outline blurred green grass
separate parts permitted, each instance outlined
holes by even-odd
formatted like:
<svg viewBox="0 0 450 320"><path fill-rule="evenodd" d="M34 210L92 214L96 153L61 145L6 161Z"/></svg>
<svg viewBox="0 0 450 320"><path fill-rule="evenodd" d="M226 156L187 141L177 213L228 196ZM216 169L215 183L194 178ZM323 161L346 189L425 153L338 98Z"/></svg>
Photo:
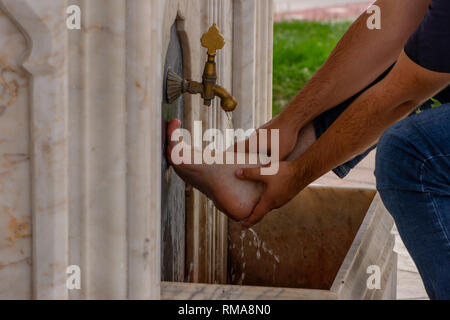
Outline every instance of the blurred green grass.
<svg viewBox="0 0 450 320"><path fill-rule="evenodd" d="M273 72L273 116L277 115L281 110L296 94L312 76L324 62L332 50L351 24L351 22L323 22L294 21L290 22L285 22L275 23L274 28L274 49Z"/></svg>

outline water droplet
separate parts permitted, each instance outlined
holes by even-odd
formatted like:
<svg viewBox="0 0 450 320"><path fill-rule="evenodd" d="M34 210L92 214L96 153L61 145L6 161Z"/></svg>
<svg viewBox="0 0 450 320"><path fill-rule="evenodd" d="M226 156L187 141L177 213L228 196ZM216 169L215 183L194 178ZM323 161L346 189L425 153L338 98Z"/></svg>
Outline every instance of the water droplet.
<svg viewBox="0 0 450 320"><path fill-rule="evenodd" d="M225 112L228 120L228 125L232 127L232 113L230 112Z"/></svg>

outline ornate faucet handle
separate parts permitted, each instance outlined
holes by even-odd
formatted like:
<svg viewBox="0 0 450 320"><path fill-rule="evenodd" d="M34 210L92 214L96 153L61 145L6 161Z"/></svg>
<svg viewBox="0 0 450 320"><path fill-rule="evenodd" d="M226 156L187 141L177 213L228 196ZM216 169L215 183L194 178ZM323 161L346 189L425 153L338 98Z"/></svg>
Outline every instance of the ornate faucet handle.
<svg viewBox="0 0 450 320"><path fill-rule="evenodd" d="M204 35L202 36L201 41L202 46L208 49L208 55L212 56L216 56L216 51L221 49L223 48L225 44L225 40L223 36L220 32L215 23L214 23Z"/></svg>
<svg viewBox="0 0 450 320"><path fill-rule="evenodd" d="M201 83L189 80L184 80L175 73L169 70L166 83L167 100L171 105L182 93L201 94L205 105L210 106L212 101L216 96L220 98L221 102L221 108L227 112L232 112L237 106L237 102L233 96L222 87L216 84L217 78L215 58L216 52L224 47L225 43L224 37L220 33L215 23L213 24L206 33L202 36L201 41L202 46L208 49L208 57L204 69Z"/></svg>

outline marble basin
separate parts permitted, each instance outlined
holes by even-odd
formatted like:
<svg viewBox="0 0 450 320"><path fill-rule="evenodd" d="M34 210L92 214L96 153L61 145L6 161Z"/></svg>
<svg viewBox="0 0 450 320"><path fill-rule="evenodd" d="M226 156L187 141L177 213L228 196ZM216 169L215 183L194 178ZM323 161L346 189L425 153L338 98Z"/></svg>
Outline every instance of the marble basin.
<svg viewBox="0 0 450 320"><path fill-rule="evenodd" d="M397 257L393 251L394 237L390 232L393 225L392 219L384 207L375 190L365 189L314 187L309 187L285 206L269 214L251 230L243 231L238 223L229 222L228 281L230 285L271 287L278 288L297 288L298 297L305 298L309 297L316 299L322 297L341 299L395 299ZM380 288L368 287L367 283L374 267L380 267ZM295 291L289 290L295 297Z"/></svg>

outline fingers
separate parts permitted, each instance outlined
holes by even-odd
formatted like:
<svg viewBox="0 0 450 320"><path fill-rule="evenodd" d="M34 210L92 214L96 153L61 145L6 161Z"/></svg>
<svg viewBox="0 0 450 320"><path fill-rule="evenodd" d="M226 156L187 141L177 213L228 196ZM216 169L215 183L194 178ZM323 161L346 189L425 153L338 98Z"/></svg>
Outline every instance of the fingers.
<svg viewBox="0 0 450 320"><path fill-rule="evenodd" d="M249 228L256 224L257 223L262 220L263 217L270 211L271 211L271 203L268 199L268 198L263 195L259 202L253 211L250 217L245 220L242 224L245 228Z"/></svg>
<svg viewBox="0 0 450 320"><path fill-rule="evenodd" d="M264 182L265 177L261 175L261 169L259 168L247 168L243 169L238 169L235 173L236 177L239 179L244 180L248 180Z"/></svg>

